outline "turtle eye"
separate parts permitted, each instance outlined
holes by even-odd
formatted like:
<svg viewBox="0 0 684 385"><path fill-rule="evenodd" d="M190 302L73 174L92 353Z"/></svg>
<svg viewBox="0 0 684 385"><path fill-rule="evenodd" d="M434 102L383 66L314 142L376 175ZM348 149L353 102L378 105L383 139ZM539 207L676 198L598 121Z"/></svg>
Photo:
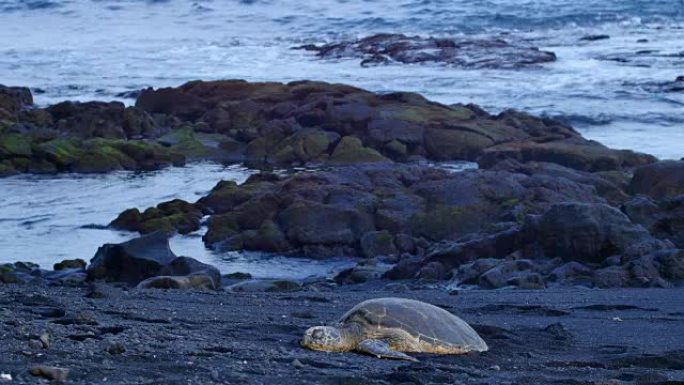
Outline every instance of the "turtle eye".
<svg viewBox="0 0 684 385"><path fill-rule="evenodd" d="M314 330L312 334L312 337L316 339L319 339L323 338L324 334L322 330Z"/></svg>

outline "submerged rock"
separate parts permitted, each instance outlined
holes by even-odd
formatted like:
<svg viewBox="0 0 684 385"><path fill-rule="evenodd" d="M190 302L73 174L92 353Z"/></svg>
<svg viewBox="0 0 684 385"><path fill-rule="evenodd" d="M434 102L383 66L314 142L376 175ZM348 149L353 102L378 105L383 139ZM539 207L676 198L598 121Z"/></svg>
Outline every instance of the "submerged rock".
<svg viewBox="0 0 684 385"><path fill-rule="evenodd" d="M522 42L514 42L501 38L494 37L486 38L441 38L410 36L398 34L377 34L354 41L346 41L319 46L307 45L298 48L316 52L319 57L328 59L333 58L359 58L362 66L385 64L396 62L408 64L423 63L440 63L467 68L515 68L552 62L556 60L556 56L553 52L543 51Z"/></svg>

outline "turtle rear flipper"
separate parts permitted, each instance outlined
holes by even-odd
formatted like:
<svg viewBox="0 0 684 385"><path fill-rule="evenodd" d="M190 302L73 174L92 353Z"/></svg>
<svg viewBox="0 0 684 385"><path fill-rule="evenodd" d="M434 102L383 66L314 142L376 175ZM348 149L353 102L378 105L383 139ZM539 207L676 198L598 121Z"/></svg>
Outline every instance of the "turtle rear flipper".
<svg viewBox="0 0 684 385"><path fill-rule="evenodd" d="M377 340L368 339L359 343L356 349L357 351L371 355L373 355L379 358L384 358L400 360L406 360L414 362L420 362L416 358L412 357L401 352L390 349L389 344L383 341Z"/></svg>

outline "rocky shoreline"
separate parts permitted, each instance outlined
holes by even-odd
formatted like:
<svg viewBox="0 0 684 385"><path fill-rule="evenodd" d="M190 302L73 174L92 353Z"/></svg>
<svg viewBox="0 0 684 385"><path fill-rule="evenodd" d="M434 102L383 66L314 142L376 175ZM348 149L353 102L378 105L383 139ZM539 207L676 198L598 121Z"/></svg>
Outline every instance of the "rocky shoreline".
<svg viewBox="0 0 684 385"><path fill-rule="evenodd" d="M195 159L209 159L283 167L306 166L311 171L276 174L265 171L254 175L241 185L225 180L196 202L174 200L143 210L127 209L111 222L111 228L149 234L187 234L207 229L202 238L207 248L223 251L248 250L316 258L358 257L358 266L338 275L338 283L356 283L379 279L449 282L451 286L542 288L555 286L624 287L671 287L684 281L684 241L682 235L682 201L684 197L684 161L658 161L650 155L612 149L585 139L571 127L560 122L510 110L494 116L473 105L442 105L410 93L377 94L345 85L318 82L258 83L231 80L210 82L194 81L176 88L146 89L138 95L135 108L115 103L62 103L44 108L32 107L31 92L25 88L0 87L4 124L0 139L5 173L61 171L104 172L122 168L152 169ZM452 172L429 165L427 161L477 161L480 169ZM142 273L134 284L161 274L158 269ZM120 275L103 273L89 278L120 280ZM130 261L120 255L115 263L126 266ZM214 273L210 287L221 287ZM153 237L153 249L164 242ZM37 171L37 164L52 165Z"/></svg>
<svg viewBox="0 0 684 385"><path fill-rule="evenodd" d="M474 105L442 105L411 93L378 94L346 85L317 82L257 83L233 80L209 82L196 81L174 88L142 90L132 108L119 103L65 102L45 107L33 107L31 92L24 88L0 86L0 174L76 172L97 173L119 170L150 170L202 160L253 165L263 169L241 184L223 180L195 203L176 199L147 208L130 208L111 220L110 228L140 233L140 237L120 244L103 244L90 262L69 259L46 271L35 264L18 262L0 265L0 291L4 293L0 321L12 328L1 353L11 358L0 369L29 382L23 360L73 368L69 381L85 384L105 376L101 383L195 383L268 382L292 373L302 375L286 383L337 383L356 380L357 374L341 374L347 364L373 383L448 383L462 375L467 383L515 382L526 378L521 368L534 371L534 381L564 383L569 366L583 383L599 383L598 378L661 384L682 380L669 371L681 368L681 354L670 342L650 361L637 353L642 342L674 333L682 321L676 293L684 282L684 161L659 161L650 155L612 149L586 139L565 123L512 110L493 115ZM464 311L480 324L478 331L492 344L492 353L466 356L456 369L451 358L430 358L418 366L381 362L353 355L336 357L301 351L295 341L305 323L335 320L330 314L362 298L383 293L440 302L458 312L465 308L451 304L465 297L473 309ZM245 272L223 275L214 267L172 252L167 239L174 234L200 234L206 247L222 251L247 250L313 258L352 257L358 264L332 277L300 280L254 280ZM613 351L618 340L581 339L579 329L606 327L601 320L586 321L581 305L614 310L601 301L608 299L639 314L632 329L642 331L641 339ZM646 297L623 290L598 291L591 288L661 288L637 291L662 300L657 335L643 331L649 309ZM454 172L433 165L441 161L477 161L478 169ZM479 289L547 289L531 292L543 306L531 305L514 290L478 291ZM285 306L306 305L310 312L279 316L279 300ZM567 316L572 333L556 322L539 328L538 319ZM123 375L92 367L98 362L108 369L130 364L136 371ZM66 346L55 352L40 339L47 332ZM61 376L65 373L40 366L30 371L42 377ZM581 296L588 305L574 303L557 310L567 295ZM265 362L257 350L265 345L274 352ZM216 363L230 369L229 375L207 367ZM153 318L120 309L130 305ZM154 362L154 379L141 369ZM620 373L625 367L636 367L629 379ZM507 326L501 315L512 316L517 326ZM187 347L169 354L163 352L185 342ZM257 310L248 310L257 302L265 305ZM289 172L269 172L277 166ZM230 347L220 342L230 336ZM217 319L227 324L216 329Z"/></svg>

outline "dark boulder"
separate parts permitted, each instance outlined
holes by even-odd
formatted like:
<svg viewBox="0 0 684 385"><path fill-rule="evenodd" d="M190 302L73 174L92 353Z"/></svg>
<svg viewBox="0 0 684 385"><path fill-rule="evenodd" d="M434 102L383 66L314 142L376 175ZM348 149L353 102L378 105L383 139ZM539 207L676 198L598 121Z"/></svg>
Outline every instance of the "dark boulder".
<svg viewBox="0 0 684 385"><path fill-rule="evenodd" d="M136 285L149 278L161 276L182 277L191 277L197 275L207 276L212 280L214 288L219 288L221 283L221 276L219 271L214 267L188 257L176 257L169 247L168 236L165 232L156 232L119 244L106 244L100 247L87 268L88 280L102 280L120 282L124 282L131 285ZM190 279L189 283L202 281ZM155 284L149 283L150 287L156 287Z"/></svg>
<svg viewBox="0 0 684 385"><path fill-rule="evenodd" d="M679 195L684 195L684 161L663 161L654 163L637 168L635 172L629 188L632 194L640 194L647 195L656 199L672 198Z"/></svg>
<svg viewBox="0 0 684 385"><path fill-rule="evenodd" d="M562 203L553 206L537 220L527 220L526 231L529 237L541 246L544 256L551 258L559 257L566 261L573 261L593 263L599 263L614 255L626 255L630 257L638 256L667 246L663 242L655 240L644 228L631 222L627 216L615 208L604 204L572 203Z"/></svg>
<svg viewBox="0 0 684 385"><path fill-rule="evenodd" d="M98 249L87 270L90 280L103 279L110 281L119 281L136 284L143 280L153 276L162 275L162 269L176 258L169 246L167 233L158 232L147 235L119 244L105 244Z"/></svg>
<svg viewBox="0 0 684 385"><path fill-rule="evenodd" d="M153 119L143 110L133 107L128 108L121 102L87 102L83 103L67 101L50 106L47 110L58 124L60 130L76 137L83 139L96 137L101 138L122 139L153 135L156 125Z"/></svg>
<svg viewBox="0 0 684 385"><path fill-rule="evenodd" d="M684 248L684 194L674 198L657 201L645 196L637 196L622 204L622 210L628 215L632 222L642 225L652 234L657 238L670 241L679 248Z"/></svg>
<svg viewBox="0 0 684 385"><path fill-rule="evenodd" d="M0 85L0 120L7 119L14 120L19 112L23 109L33 104L33 100L31 92L27 87L11 87Z"/></svg>

